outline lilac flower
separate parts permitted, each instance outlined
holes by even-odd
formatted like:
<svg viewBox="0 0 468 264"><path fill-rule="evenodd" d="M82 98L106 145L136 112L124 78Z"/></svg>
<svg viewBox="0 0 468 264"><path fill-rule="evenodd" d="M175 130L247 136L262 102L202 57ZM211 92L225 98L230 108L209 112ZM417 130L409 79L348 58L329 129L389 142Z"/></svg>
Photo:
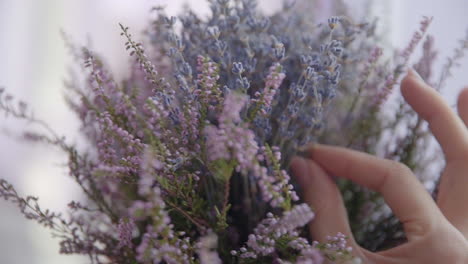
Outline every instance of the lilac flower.
<svg viewBox="0 0 468 264"><path fill-rule="evenodd" d="M213 126L209 125L205 127L205 134L207 138L206 144L209 154L209 159L212 161L220 159L228 160L232 158L237 160L238 164L237 171L246 171L252 163L258 150L257 142L255 141L253 132L241 124L237 124L241 121L240 113L247 101L246 97L233 92L226 96L222 113L218 117L219 126L217 128Z"/></svg>
<svg viewBox="0 0 468 264"><path fill-rule="evenodd" d="M235 93L231 93L226 96L226 98L224 102L224 106L223 111L219 117L218 120L220 124L238 123L242 120L240 116L241 110L243 109L247 102L247 97Z"/></svg>
<svg viewBox="0 0 468 264"><path fill-rule="evenodd" d="M429 78L433 75L432 72L432 66L436 58L437 54L438 53L434 51L434 37L429 35L428 35L426 39L423 44L423 56L421 60L416 64L415 63L414 68L423 79L428 83L430 83L430 82Z"/></svg>
<svg viewBox="0 0 468 264"><path fill-rule="evenodd" d="M281 218L275 217L272 213L268 213L266 218L254 229L254 233L249 235L247 243L247 247L243 247L238 251L231 253L239 254L239 258L251 258L255 259L259 257L271 255L276 249L276 241L283 237L297 237L298 233L296 229L306 224L313 219L314 215L309 206L305 204L301 204L294 207L292 210L285 212Z"/></svg>
<svg viewBox="0 0 468 264"><path fill-rule="evenodd" d="M155 181L154 174L155 170L161 169L162 165L151 150L146 150L142 165L142 177L139 183L139 194L144 197L148 201L135 201L133 205L129 210L130 216L139 219L151 219L151 224L146 225L146 229L141 242L136 249L138 261L156 263L163 261L170 263L189 263L188 258L179 246L184 242L177 238L174 232L170 217L166 211L166 205L163 199L161 191L158 186L153 187L152 181Z"/></svg>
<svg viewBox="0 0 468 264"><path fill-rule="evenodd" d="M244 123L238 123L242 120L240 114L247 101L246 97L233 93L227 95L224 104L223 110L218 119L219 125L217 128L210 125L205 128L206 142L210 160L213 161L222 159L227 160L234 159L237 163L236 170L247 176L250 171L257 181L264 201L268 202L274 207L280 207L285 201L286 197L290 197L294 200L299 199L289 183L290 178L285 171L276 169L275 175L271 175L267 168L257 163L265 160L270 163L269 166L278 165L282 156L277 147L273 153L266 153L266 147L260 148L255 140L255 136L252 131L245 127Z"/></svg>
<svg viewBox="0 0 468 264"><path fill-rule="evenodd" d="M259 91L255 93L256 98L251 101L256 103L260 104L261 112L265 116L269 110L271 110L273 100L286 75L282 72L282 68L279 63L275 63L271 66L270 66L268 75L265 80L265 89L261 92Z"/></svg>
<svg viewBox="0 0 468 264"><path fill-rule="evenodd" d="M198 243L198 254L200 259L200 263L203 264L221 264L222 262L219 256L215 250L216 250L218 242L217 236L213 233L211 232L206 235L200 238L200 240Z"/></svg>
<svg viewBox="0 0 468 264"><path fill-rule="evenodd" d="M149 225L146 232L143 236L142 241L136 250L137 254L137 260L143 263L159 263L164 262L170 264L179 264L181 263L186 264L190 263L189 260L182 250L178 245L172 245L167 243L160 239L160 235L161 233L155 230Z"/></svg>
<svg viewBox="0 0 468 264"><path fill-rule="evenodd" d="M231 157L227 144L225 144L229 139L226 131L218 129L217 127L209 125L209 126L205 127L204 132L207 138L206 145L209 152L209 159L212 161L220 159L229 160Z"/></svg>
<svg viewBox="0 0 468 264"><path fill-rule="evenodd" d="M246 172L251 166L258 151L258 146L252 131L246 128L244 124L238 124L241 120L240 113L247 101L246 97L233 92L226 96L223 110L218 119L219 124L218 128L211 126L207 126L205 129L205 133L207 137L207 147L210 153L209 160L225 159L228 160L232 158L238 162L237 171L242 171Z"/></svg>
<svg viewBox="0 0 468 264"><path fill-rule="evenodd" d="M131 241L133 237L133 231L135 227L135 223L134 222L131 218L127 220L121 219L119 222L118 228L119 238L119 243L118 247L121 248L125 247L129 247L131 248L133 246Z"/></svg>
<svg viewBox="0 0 468 264"><path fill-rule="evenodd" d="M301 256L297 259L296 264L320 264L324 262L324 258L321 252L317 249L310 247L309 247L306 249L301 250Z"/></svg>
<svg viewBox="0 0 468 264"><path fill-rule="evenodd" d="M261 147L257 157L260 162L265 161L267 166L254 165L252 172L254 177L257 179L259 187L261 191L263 200L270 203L271 207L281 207L285 205L286 199L296 201L299 199L291 184L289 184L290 178L287 172L283 170L279 170L278 167L281 161L281 154L278 148L274 147L270 149L266 147ZM269 168L274 172L274 175L270 175Z"/></svg>
<svg viewBox="0 0 468 264"><path fill-rule="evenodd" d="M382 55L383 53L382 49L379 47L375 47L371 52L370 56L367 61L362 72L362 74L363 80L367 81L371 73L371 72L375 66L376 63Z"/></svg>
<svg viewBox="0 0 468 264"><path fill-rule="evenodd" d="M401 61L393 74L389 74L386 78L385 82L384 87L381 92L378 96L377 103L379 105L386 101L390 93L407 66L410 59L410 56L414 53L415 49L420 42L426 34L428 27L431 23L433 19L432 17L424 17L420 23L421 25L419 31L415 31L409 43L400 54L400 59Z"/></svg>
<svg viewBox="0 0 468 264"><path fill-rule="evenodd" d="M198 85L198 89L194 93L201 98L201 102L204 103L210 107L209 110L213 110L214 109L212 105L214 102L218 102L220 100L221 92L217 83L219 79L219 70L217 64L209 59L199 55L197 58L197 71L199 72L197 81Z"/></svg>

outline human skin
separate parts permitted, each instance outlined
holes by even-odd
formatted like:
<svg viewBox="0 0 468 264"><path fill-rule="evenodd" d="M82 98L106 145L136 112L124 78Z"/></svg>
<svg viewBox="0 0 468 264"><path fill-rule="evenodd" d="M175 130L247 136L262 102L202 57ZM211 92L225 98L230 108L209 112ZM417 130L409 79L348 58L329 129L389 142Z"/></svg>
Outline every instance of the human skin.
<svg viewBox="0 0 468 264"><path fill-rule="evenodd" d="M432 132L442 148L447 163L442 175L437 198L435 202L409 168L398 162L384 159L361 152L339 147L312 144L305 147L306 157L294 157L291 163L292 174L303 190L302 197L315 211L316 216L309 226L310 232L314 239L321 242L326 241L326 236L341 232L349 237L348 243L353 249L353 255L360 257L363 263L391 264L420 263L428 264L437 263L468 264L468 92L468 87L462 91L458 99L458 115L453 111L439 94L422 80L414 71L410 70L401 85L401 91L406 101L423 119L427 121ZM353 238L342 196L330 175L345 178L382 194L386 202L402 223L408 242L394 248L379 252L371 252L360 247Z"/></svg>

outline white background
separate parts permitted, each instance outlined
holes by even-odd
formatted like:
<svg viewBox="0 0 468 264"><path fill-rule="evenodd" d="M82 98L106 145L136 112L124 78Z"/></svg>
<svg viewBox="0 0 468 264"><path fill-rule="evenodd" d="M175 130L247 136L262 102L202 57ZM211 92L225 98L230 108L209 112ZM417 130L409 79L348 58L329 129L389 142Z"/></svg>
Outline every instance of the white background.
<svg viewBox="0 0 468 264"><path fill-rule="evenodd" d="M187 2L202 13L208 13L205 0L181 1L177 0L169 1L89 0L71 1L49 0L0 0L0 87L6 87L10 93L28 102L38 116L50 123L60 134L64 134L72 141L76 140L77 123L73 114L68 110L63 101L62 81L67 75L67 67L70 61L59 34L61 28L70 34L80 43L86 43L88 36L92 41L92 47L105 56L116 76L124 74L127 59L117 23L121 22L129 26L135 36L146 25L149 7L155 4L167 4L169 14L175 14L183 2ZM60 165L66 160L62 153L39 145L35 146L27 145L0 134L0 176L15 184L20 192L40 196L43 206L56 210L63 210L71 199L80 199L80 192L66 176L66 169ZM436 37L436 44L439 50L439 67L447 56L451 55L457 44L457 40L465 36L468 20L466 13L468 6L467 0L404 0L384 1L373 1L384 8L376 9L376 14L382 16L382 21L393 30L387 37L395 44L401 47L405 45L418 25L418 22L423 15L435 16L435 20L429 31ZM79 257L59 256L57 241L52 239L47 231L35 223L24 219L15 207L0 200L0 264L30 264L87 263L86 259ZM468 82L468 58L462 61L463 67L454 71L455 77L449 81L445 95L452 104L461 87ZM25 123L9 120L0 115L0 130L7 133L18 131L25 127ZM260 2L263 8L274 9L278 7L278 1L264 0ZM348 1L354 8L359 7L356 1ZM5 131L6 126L11 131Z"/></svg>

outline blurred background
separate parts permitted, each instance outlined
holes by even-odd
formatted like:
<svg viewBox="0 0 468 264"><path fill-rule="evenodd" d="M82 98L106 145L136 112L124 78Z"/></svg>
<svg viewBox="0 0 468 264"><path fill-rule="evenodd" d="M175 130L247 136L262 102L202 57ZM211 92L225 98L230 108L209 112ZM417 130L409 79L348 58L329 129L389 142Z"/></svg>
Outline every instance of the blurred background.
<svg viewBox="0 0 468 264"><path fill-rule="evenodd" d="M119 22L128 26L136 37L149 22L149 8L155 5L165 5L168 14L175 16L185 2L203 15L208 13L207 0L88 0L72 1L50 0L0 0L0 85L17 98L27 102L38 117L46 121L60 134L65 135L70 142L79 141L77 120L72 112L68 110L63 99L63 81L68 75L68 66L73 64L60 35L60 30L64 30L79 44L89 43L92 49L103 55L115 75L124 78L126 66L129 60L124 49L124 42L120 35ZM22 131L28 124L0 116L0 177L12 182L21 194L39 195L42 206L57 211L65 210L70 200L80 200L81 193L70 178L66 177L67 171L63 164L67 159L60 151L41 145L24 144L10 136ZM386 37L390 44L400 47L405 47L423 15L434 16L434 21L428 32L436 37L436 45L439 51L436 73L458 45L458 40L464 38L468 22L466 11L468 4L467 0L387 0L371 1L373 14L380 17L380 24L386 31ZM0 264L30 264L87 263L87 258L76 256L61 256L58 252L58 241L53 239L49 232L34 222L23 219L16 207L0 199ZM454 77L449 80L444 95L453 105L459 90L468 83L468 58L463 58L461 67L454 70ZM275 11L282 3L278 0L259 0L261 8L267 12ZM362 1L348 0L349 5L359 13ZM327 18L329 14L320 11L319 20ZM322 8L326 11L326 0L315 0L322 3Z"/></svg>

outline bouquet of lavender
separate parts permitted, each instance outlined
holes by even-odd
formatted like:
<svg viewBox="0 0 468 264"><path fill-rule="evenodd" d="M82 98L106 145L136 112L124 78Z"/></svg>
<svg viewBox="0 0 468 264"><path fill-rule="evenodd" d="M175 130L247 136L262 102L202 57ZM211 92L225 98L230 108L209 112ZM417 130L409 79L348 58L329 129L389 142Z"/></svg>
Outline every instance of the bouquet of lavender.
<svg viewBox="0 0 468 264"><path fill-rule="evenodd" d="M425 17L408 47L394 56L383 57L374 23L356 23L340 2L335 3L340 14L321 24L313 23L309 16L289 2L278 12L270 16L261 14L252 0L210 0L211 14L208 18L201 18L189 10L177 18L165 16L162 8L155 8L153 22L146 32L149 40L144 44L135 41L127 27L121 25L126 48L135 59L130 69L130 77L118 84L99 56L86 48L78 48L68 42L73 55L83 66L86 77L85 85L69 81L67 102L80 118L83 132L91 146L83 153L59 136L42 121L35 118L24 103L14 104L11 97L0 90L0 109L6 113L38 124L45 128L45 133L25 132L26 140L46 142L62 149L68 154L69 173L86 194L87 204L71 201L69 217L42 209L34 196L21 197L7 181L0 180L0 196L17 204L25 216L46 226L61 240L61 254L87 254L93 263L312 263L356 261L342 234L330 234L330 240L319 242L308 239L301 229L315 217L312 208L301 202L288 173L289 162L301 146L316 141L351 147L406 163L416 170L425 168L431 157L416 155L427 146L419 143L428 138L426 129L405 106L398 108L396 118L382 118L381 109L409 62L409 57L424 36L431 19ZM358 242L370 249L380 249L402 239L401 227L391 214L385 213L383 201L380 196L347 182L338 182L345 195L351 223ZM423 58L415 67L426 80L431 76L431 64L434 60L433 39L429 36L425 41ZM468 45L466 39L444 69L439 81L439 88ZM417 132L404 135L391 134L403 125ZM385 134L396 135L389 139Z"/></svg>

